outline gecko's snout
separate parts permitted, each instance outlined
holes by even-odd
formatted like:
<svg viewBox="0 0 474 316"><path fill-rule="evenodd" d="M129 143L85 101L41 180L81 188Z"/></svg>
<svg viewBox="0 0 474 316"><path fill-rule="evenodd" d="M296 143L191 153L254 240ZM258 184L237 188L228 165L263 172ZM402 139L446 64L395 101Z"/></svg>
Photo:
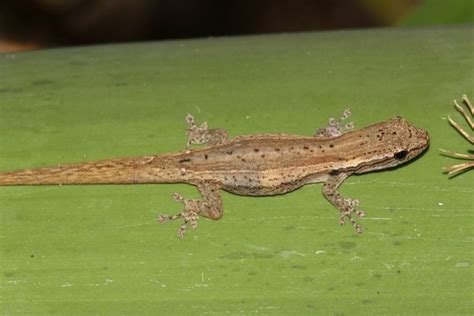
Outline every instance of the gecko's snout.
<svg viewBox="0 0 474 316"><path fill-rule="evenodd" d="M407 159L407 161L419 155L429 147L430 137L428 132L424 129L416 127L412 125L409 125L409 140L408 144L409 152Z"/></svg>
<svg viewBox="0 0 474 316"><path fill-rule="evenodd" d="M418 128L417 129L417 133L418 133L417 137L420 141L424 148L427 148L429 145L430 141L430 137L428 131L424 129Z"/></svg>

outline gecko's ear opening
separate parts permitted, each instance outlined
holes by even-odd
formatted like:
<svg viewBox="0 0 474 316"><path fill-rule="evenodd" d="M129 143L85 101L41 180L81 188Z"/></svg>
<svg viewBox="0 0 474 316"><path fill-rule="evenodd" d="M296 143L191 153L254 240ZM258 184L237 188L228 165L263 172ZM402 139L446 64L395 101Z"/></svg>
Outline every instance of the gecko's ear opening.
<svg viewBox="0 0 474 316"><path fill-rule="evenodd" d="M408 152L405 150L401 150L403 151L400 151L394 154L394 156L397 160L401 160L405 158L407 156Z"/></svg>

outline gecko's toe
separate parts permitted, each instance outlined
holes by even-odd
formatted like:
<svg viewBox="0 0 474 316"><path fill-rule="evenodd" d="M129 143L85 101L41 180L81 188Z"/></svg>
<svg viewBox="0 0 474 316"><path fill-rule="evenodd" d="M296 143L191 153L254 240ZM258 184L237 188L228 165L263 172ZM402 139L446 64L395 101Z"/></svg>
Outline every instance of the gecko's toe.
<svg viewBox="0 0 474 316"><path fill-rule="evenodd" d="M354 220L355 219L350 218L351 223L353 227L358 234L362 234L363 232L363 227Z"/></svg>
<svg viewBox="0 0 474 316"><path fill-rule="evenodd" d="M169 218L168 216L160 215L159 215L157 219L157 222L161 224L163 224L167 222L168 220L169 222Z"/></svg>
<svg viewBox="0 0 474 316"><path fill-rule="evenodd" d="M182 202L184 201L184 197L179 194L180 193L174 192L172 195L173 199L178 202Z"/></svg>
<svg viewBox="0 0 474 316"><path fill-rule="evenodd" d="M363 232L363 227L354 220L351 215L351 212L341 212L341 217L340 215L339 223L340 225L344 225L345 223L345 219L348 218L352 226L358 234L362 234ZM351 211L360 217L364 217L365 215L365 213L361 211L357 211L353 210Z"/></svg>
<svg viewBox="0 0 474 316"><path fill-rule="evenodd" d="M341 216L339 220L339 223L341 226L345 224L344 216Z"/></svg>
<svg viewBox="0 0 474 316"><path fill-rule="evenodd" d="M163 224L167 222L175 220L182 217L182 214L180 213L173 215L164 215L160 214L157 219L157 221L161 224Z"/></svg>
<svg viewBox="0 0 474 316"><path fill-rule="evenodd" d="M181 239L183 239L186 231L186 223L183 223L180 227L177 232L177 236Z"/></svg>
<svg viewBox="0 0 474 316"><path fill-rule="evenodd" d="M191 227L194 231L197 228L198 224L198 217L196 214L196 216L190 219Z"/></svg>

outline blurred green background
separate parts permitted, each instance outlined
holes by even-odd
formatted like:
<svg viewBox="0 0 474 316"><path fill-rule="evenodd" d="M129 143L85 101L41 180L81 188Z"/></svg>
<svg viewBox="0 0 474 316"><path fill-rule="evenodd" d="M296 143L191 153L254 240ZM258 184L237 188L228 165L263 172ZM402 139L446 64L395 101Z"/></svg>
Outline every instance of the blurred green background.
<svg viewBox="0 0 474 316"><path fill-rule="evenodd" d="M366 231L358 237L349 226L338 226L338 212L322 197L320 184L311 185L286 195L256 198L223 193L225 216L219 221L200 220L197 231L189 231L183 241L175 236L179 223L155 224L158 213L177 213L181 206L170 198L175 191L187 197L198 197L195 187L183 185L0 187L0 312L6 315L31 314L83 315L98 314L212 314L251 314L274 315L303 314L348 315L471 315L473 310L473 171L448 180L440 168L458 162L438 155L438 147L465 153L472 146L447 124L448 114L468 128L451 103L465 94L474 99L474 35L472 25L459 25L267 35L49 49L30 52L0 54L0 171L114 157L153 154L183 150L185 142L185 114L191 111L199 122L208 121L211 127L225 127L232 136L256 133L288 133L309 135L350 106L357 128L398 115L431 133L431 146L427 153L412 163L397 169L350 177L340 189L345 196L360 199L367 218L360 220Z"/></svg>

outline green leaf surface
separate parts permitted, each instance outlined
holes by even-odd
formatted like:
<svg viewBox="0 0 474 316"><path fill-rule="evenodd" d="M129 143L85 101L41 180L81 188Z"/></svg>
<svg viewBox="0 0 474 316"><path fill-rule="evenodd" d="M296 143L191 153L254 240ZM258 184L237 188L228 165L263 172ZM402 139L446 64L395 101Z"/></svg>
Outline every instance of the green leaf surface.
<svg viewBox="0 0 474 316"><path fill-rule="evenodd" d="M419 4L415 10L402 19L398 24L405 26L412 26L449 24L474 23L474 1L470 0L452 0L448 1L442 0L425 0Z"/></svg>
<svg viewBox="0 0 474 316"><path fill-rule="evenodd" d="M307 186L287 195L254 198L222 193L226 212L219 222L201 219L197 231L189 231L183 241L176 238L177 222L161 225L155 224L157 213L174 214L181 206L170 198L174 190L189 198L199 196L194 186L170 185L0 187L0 313L9 315L24 314L246 314L332 314L336 315L371 314L465 315L473 313L473 250L474 171L451 179L441 173L441 167L458 161L438 155L438 147L465 153L470 146L447 122L448 114L467 127L451 103L465 94L474 98L474 42L472 26L446 28L373 30L226 38L57 49L0 55L0 171L115 157L153 154L182 150L185 143L185 113L193 113L199 123L206 120L211 127L225 127L231 136L266 132L311 135L317 127L327 126L327 119L351 107L357 128L399 115L431 133L431 148L422 158L396 169L350 177L341 188L343 195L359 199L368 217L360 220L366 232L357 236L349 225L338 226L338 212L322 197L320 184Z"/></svg>

